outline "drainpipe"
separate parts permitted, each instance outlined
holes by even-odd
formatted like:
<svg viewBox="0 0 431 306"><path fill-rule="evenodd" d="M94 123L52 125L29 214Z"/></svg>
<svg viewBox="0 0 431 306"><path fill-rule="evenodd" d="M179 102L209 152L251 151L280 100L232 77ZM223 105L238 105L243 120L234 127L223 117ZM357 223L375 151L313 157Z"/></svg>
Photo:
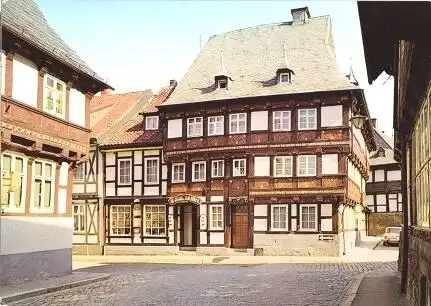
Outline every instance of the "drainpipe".
<svg viewBox="0 0 431 306"><path fill-rule="evenodd" d="M401 144L403 149L402 162L402 179L401 183L402 187L403 209L403 255L402 262L401 285L400 290L402 293L406 293L406 290L408 278L408 272L409 266L408 262L409 244L409 233L408 206L409 206L407 194L408 193L407 180L407 175L411 175L407 171L407 163L411 161L411 153L410 156L410 160L407 161L407 147L409 148L409 152L411 152L411 142L405 140L405 135L403 131L401 134L402 135ZM411 176L410 178L410 184L411 182Z"/></svg>
<svg viewBox="0 0 431 306"><path fill-rule="evenodd" d="M341 223L343 234L343 255L346 255L346 246L345 235L344 218L344 211L347 206L343 203L342 202L343 208L341 212L342 216L341 214Z"/></svg>

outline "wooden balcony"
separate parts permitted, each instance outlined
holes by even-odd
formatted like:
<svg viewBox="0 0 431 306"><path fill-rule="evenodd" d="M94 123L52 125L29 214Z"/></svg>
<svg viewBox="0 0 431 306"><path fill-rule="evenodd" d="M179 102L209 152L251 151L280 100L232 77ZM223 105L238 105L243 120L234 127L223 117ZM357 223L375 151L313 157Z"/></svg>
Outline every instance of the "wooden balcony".
<svg viewBox="0 0 431 306"><path fill-rule="evenodd" d="M89 130L46 113L40 110L7 97L2 96L2 115L1 128L4 135L3 142L15 142L14 140L18 139L22 140L24 146L29 146L32 142L34 147L38 147L40 151L44 145L49 147L54 153L67 157L74 155L87 155L89 151Z"/></svg>

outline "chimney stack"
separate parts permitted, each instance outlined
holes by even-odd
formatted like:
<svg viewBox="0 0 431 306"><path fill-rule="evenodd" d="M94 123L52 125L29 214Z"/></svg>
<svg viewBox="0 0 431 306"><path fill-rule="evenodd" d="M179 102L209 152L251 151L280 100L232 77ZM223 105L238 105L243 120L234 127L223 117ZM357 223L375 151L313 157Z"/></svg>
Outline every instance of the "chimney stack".
<svg viewBox="0 0 431 306"><path fill-rule="evenodd" d="M170 86L175 88L177 85L177 81L173 79L174 80L170 80Z"/></svg>
<svg viewBox="0 0 431 306"><path fill-rule="evenodd" d="M371 119L372 125L374 128L375 129L377 130L378 129L377 124L377 119L375 118L373 118Z"/></svg>
<svg viewBox="0 0 431 306"><path fill-rule="evenodd" d="M309 12L308 7L304 7L300 8L292 9L291 12L292 16L293 24L303 24L307 23L311 16Z"/></svg>

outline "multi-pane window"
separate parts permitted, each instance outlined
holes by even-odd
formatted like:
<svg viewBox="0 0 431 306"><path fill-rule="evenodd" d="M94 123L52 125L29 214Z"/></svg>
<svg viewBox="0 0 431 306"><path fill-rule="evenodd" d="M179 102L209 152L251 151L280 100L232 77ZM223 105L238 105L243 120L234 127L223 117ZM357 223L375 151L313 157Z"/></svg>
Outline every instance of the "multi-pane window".
<svg viewBox="0 0 431 306"><path fill-rule="evenodd" d="M203 135L203 118L201 117L196 117L194 118L188 118L187 121L187 136L190 137L198 137Z"/></svg>
<svg viewBox="0 0 431 306"><path fill-rule="evenodd" d="M278 156L274 157L274 176L277 177L291 177L292 175L292 157L290 156Z"/></svg>
<svg viewBox="0 0 431 306"><path fill-rule="evenodd" d="M184 163L181 163L177 164L172 164L172 182L175 183L184 182L185 180L185 165Z"/></svg>
<svg viewBox="0 0 431 306"><path fill-rule="evenodd" d="M52 114L57 116L64 117L65 113L65 105L66 87L65 83L60 81L52 76L45 75L44 82L44 111Z"/></svg>
<svg viewBox="0 0 431 306"><path fill-rule="evenodd" d="M24 159L21 157L3 154L2 156L1 171L1 207L12 210L17 209L24 208L25 194L25 174Z"/></svg>
<svg viewBox="0 0 431 306"><path fill-rule="evenodd" d="M144 168L145 182L147 184L157 184L159 181L159 159L157 158L146 158L145 161L145 170Z"/></svg>
<svg viewBox="0 0 431 306"><path fill-rule="evenodd" d="M147 118L146 116L145 126L146 130L158 130L159 126L158 125L159 123L158 118L159 120L158 116L148 116Z"/></svg>
<svg viewBox="0 0 431 306"><path fill-rule="evenodd" d="M301 226L301 230L316 231L317 231L317 205L313 204L309 204L305 205L303 204L301 205L300 206L300 215L301 219L300 222Z"/></svg>
<svg viewBox="0 0 431 306"><path fill-rule="evenodd" d="M73 205L73 210L74 228L74 232L81 233L81 232L85 232L85 206L84 204L77 204Z"/></svg>
<svg viewBox="0 0 431 306"><path fill-rule="evenodd" d="M271 225L271 229L276 230L287 230L288 228L288 209L287 205L271 205L271 217L272 215L271 221L272 219Z"/></svg>
<svg viewBox="0 0 431 306"><path fill-rule="evenodd" d="M273 131L290 131L291 129L291 124L290 119L291 115L290 111L274 111L273 114Z"/></svg>
<svg viewBox="0 0 431 306"><path fill-rule="evenodd" d="M74 180L77 181L83 181L85 176L85 163L81 163L79 164L78 164L75 170L74 175Z"/></svg>
<svg viewBox="0 0 431 306"><path fill-rule="evenodd" d="M52 208L53 203L54 175L54 168L52 163L41 161L35 161L33 170L34 186L34 191L33 195L34 203L34 208L39 209L48 209Z"/></svg>
<svg viewBox="0 0 431 306"><path fill-rule="evenodd" d="M166 209L165 205L144 205L145 215L145 222L144 235L151 236L166 236Z"/></svg>
<svg viewBox="0 0 431 306"><path fill-rule="evenodd" d="M192 165L192 181L205 181L206 177L206 164L203 160L202 162L193 162Z"/></svg>
<svg viewBox="0 0 431 306"><path fill-rule="evenodd" d="M299 156L298 157L298 164L297 168L298 176L315 176L316 174L316 156L314 155L301 155Z"/></svg>
<svg viewBox="0 0 431 306"><path fill-rule="evenodd" d="M317 128L317 110L315 109L299 109L298 112L298 129L301 130L312 130Z"/></svg>
<svg viewBox="0 0 431 306"><path fill-rule="evenodd" d="M111 235L116 236L122 236L131 234L131 205L111 205L111 223L110 225Z"/></svg>
<svg viewBox="0 0 431 306"><path fill-rule="evenodd" d="M246 121L247 121L246 117L246 113L241 113L237 114L230 114L230 134L243 133L247 132L246 131Z"/></svg>
<svg viewBox="0 0 431 306"><path fill-rule="evenodd" d="M208 136L221 135L225 134L224 133L224 116L214 116L212 117L208 117Z"/></svg>
<svg viewBox="0 0 431 306"><path fill-rule="evenodd" d="M246 159L234 159L233 162L233 176L245 176L246 174Z"/></svg>
<svg viewBox="0 0 431 306"><path fill-rule="evenodd" d="M214 160L211 162L212 166L212 176L213 178L218 177L223 177L224 175L224 160Z"/></svg>
<svg viewBox="0 0 431 306"><path fill-rule="evenodd" d="M211 205L210 208L211 228L212 229L223 229L223 205Z"/></svg>
<svg viewBox="0 0 431 306"><path fill-rule="evenodd" d="M131 159L120 159L118 163L118 170L119 184L122 185L130 184L131 182L131 174L132 170L131 166L132 162Z"/></svg>

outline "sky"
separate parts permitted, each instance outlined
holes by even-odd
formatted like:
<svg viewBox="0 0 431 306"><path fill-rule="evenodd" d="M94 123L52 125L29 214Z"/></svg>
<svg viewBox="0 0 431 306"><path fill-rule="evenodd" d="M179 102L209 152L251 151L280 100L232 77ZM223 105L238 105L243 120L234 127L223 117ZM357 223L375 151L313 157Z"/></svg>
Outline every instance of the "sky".
<svg viewBox="0 0 431 306"><path fill-rule="evenodd" d="M341 71L347 74L351 65L360 86L364 89L371 118L377 118L378 128L388 136L392 136L393 88L393 79L384 73L370 85L368 84L357 5L356 1L191 1L99 0L36 0L49 23L70 47L115 89L115 93L152 89L154 93L161 87L169 84L169 80L174 79L180 81L209 37L229 31L263 24L292 21L291 9L308 6L311 16L330 15L337 59Z"/></svg>

